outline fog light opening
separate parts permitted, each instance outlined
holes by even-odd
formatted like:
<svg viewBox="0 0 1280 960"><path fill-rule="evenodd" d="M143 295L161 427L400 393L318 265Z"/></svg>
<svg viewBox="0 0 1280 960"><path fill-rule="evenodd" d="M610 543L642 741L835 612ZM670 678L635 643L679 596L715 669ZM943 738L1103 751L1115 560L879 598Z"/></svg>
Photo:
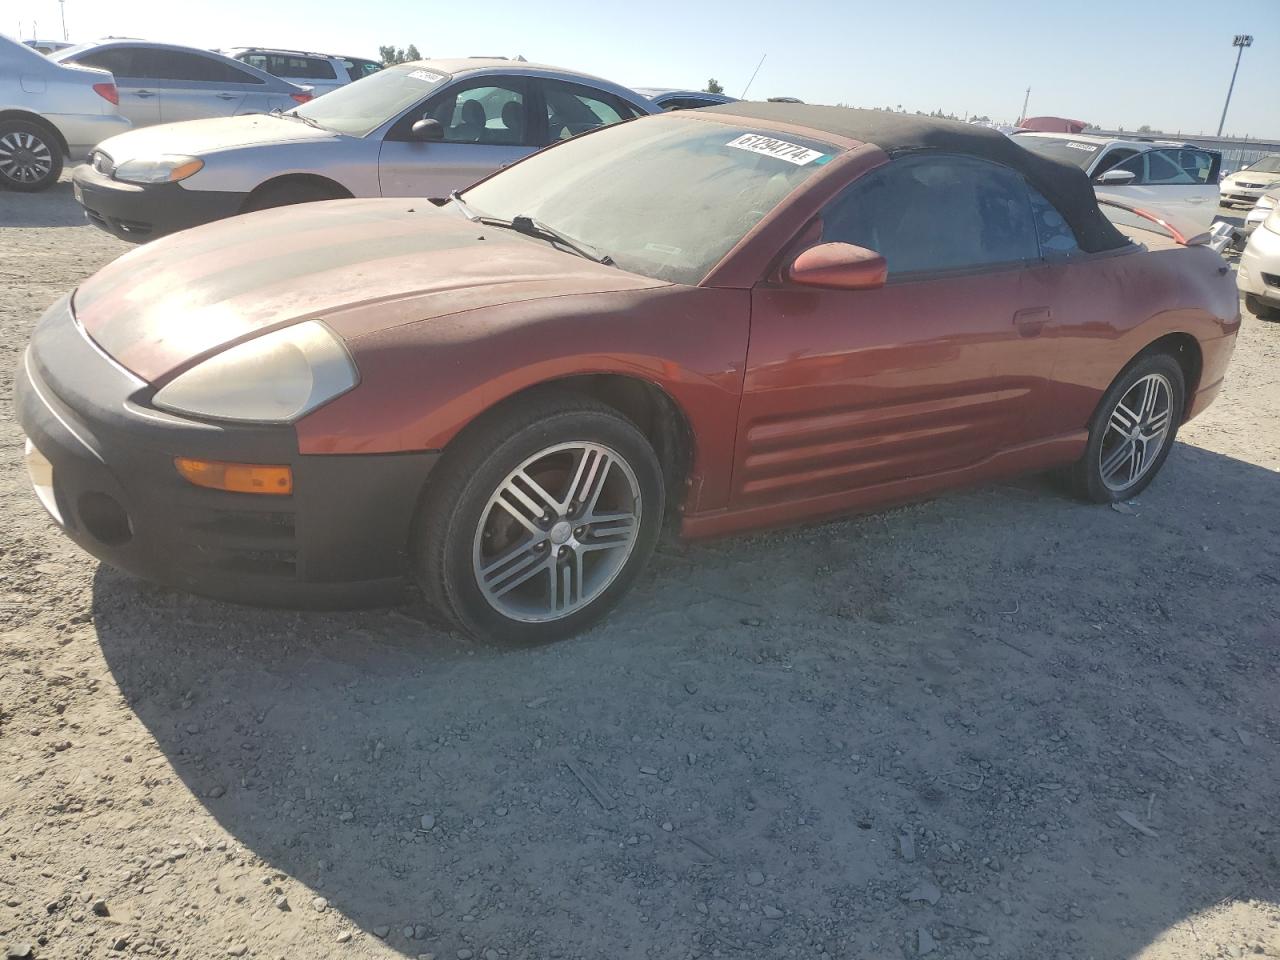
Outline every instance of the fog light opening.
<svg viewBox="0 0 1280 960"><path fill-rule="evenodd" d="M127 543L132 539L133 533L131 522L127 512L119 502L109 495L98 492L88 492L79 497L78 506L79 518L86 531L96 539L107 546L120 546Z"/></svg>

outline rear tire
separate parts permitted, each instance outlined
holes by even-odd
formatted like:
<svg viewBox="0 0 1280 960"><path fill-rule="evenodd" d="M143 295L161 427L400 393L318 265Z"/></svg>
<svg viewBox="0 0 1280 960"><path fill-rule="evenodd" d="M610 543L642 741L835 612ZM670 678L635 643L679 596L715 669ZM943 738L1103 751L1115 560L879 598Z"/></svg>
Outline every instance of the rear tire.
<svg viewBox="0 0 1280 960"><path fill-rule="evenodd" d="M1089 425L1089 440L1083 455L1071 469L1071 483L1074 493L1082 499L1097 503L1111 503L1131 498L1145 489L1162 467L1172 447L1185 410L1185 377L1178 362L1167 353L1152 353L1138 358L1115 381L1101 400Z"/></svg>
<svg viewBox="0 0 1280 960"><path fill-rule="evenodd" d="M57 138L41 125L17 119L0 120L0 184L16 192L37 192L47 189L57 182L63 170L63 153Z"/></svg>
<svg viewBox="0 0 1280 960"><path fill-rule="evenodd" d="M513 643L532 644L563 639L597 622L615 606L639 577L659 537L665 504L662 468L650 443L635 425L610 407L571 392L549 391L497 412L455 443L433 475L418 523L415 547L422 590L437 610L466 634Z"/></svg>
<svg viewBox="0 0 1280 960"><path fill-rule="evenodd" d="M1248 310L1258 319L1271 321L1280 320L1280 308L1269 305L1253 294L1247 294L1245 299Z"/></svg>
<svg viewBox="0 0 1280 960"><path fill-rule="evenodd" d="M250 212L303 203L339 199L340 195L333 190L315 184L294 182L267 187L247 198L243 212Z"/></svg>

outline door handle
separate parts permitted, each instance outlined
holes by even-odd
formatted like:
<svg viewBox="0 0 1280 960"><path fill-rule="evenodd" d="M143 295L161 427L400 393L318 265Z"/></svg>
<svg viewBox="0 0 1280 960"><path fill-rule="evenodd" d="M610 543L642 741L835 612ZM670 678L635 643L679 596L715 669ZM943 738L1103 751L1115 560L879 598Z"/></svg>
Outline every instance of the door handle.
<svg viewBox="0 0 1280 960"><path fill-rule="evenodd" d="M138 90L133 94L140 98L149 98L155 96L153 92L146 90Z"/></svg>
<svg viewBox="0 0 1280 960"><path fill-rule="evenodd" d="M216 95L219 99L227 101L237 99L236 95L228 93L220 93Z"/></svg>
<svg viewBox="0 0 1280 960"><path fill-rule="evenodd" d="M1019 310L1014 314L1013 321L1021 337L1028 338L1039 336L1043 331L1044 327L1051 321L1051 312L1049 307L1038 307Z"/></svg>

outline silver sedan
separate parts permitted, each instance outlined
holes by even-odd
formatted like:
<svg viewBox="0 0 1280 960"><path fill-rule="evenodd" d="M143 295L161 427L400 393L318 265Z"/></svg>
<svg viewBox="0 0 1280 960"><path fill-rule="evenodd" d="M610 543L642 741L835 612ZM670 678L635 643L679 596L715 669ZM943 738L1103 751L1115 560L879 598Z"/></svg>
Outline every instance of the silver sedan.
<svg viewBox="0 0 1280 960"><path fill-rule="evenodd" d="M442 197L553 142L605 125L660 111L652 102L625 87L590 76L523 62L493 59L421 60L388 68L284 113L177 124L130 132L101 144L91 166L78 167L72 182L90 221L126 240L137 242L238 213L300 202L348 197Z"/></svg>

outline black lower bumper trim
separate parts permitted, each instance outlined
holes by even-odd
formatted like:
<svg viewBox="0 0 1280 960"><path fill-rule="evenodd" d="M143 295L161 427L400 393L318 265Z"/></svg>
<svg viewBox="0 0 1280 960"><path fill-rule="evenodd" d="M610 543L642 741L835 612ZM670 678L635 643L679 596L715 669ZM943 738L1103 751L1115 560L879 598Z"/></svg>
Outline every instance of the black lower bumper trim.
<svg viewBox="0 0 1280 960"><path fill-rule="evenodd" d="M16 377L16 415L26 436L52 467L55 518L68 536L96 558L145 578L207 596L261 605L333 608L396 601L404 595L414 519L425 482L440 454L425 452L385 455L302 455L292 426L212 425L142 409L131 399L144 386L97 351L71 317L65 300L51 308L37 329ZM294 493L288 496L232 493L193 486L178 474L172 459L176 456L289 465L294 473Z"/></svg>
<svg viewBox="0 0 1280 960"><path fill-rule="evenodd" d="M126 241L139 243L191 227L232 216L240 212L248 193L188 190L179 183L133 184L119 181L103 175L88 164L75 168L72 178L75 196L84 209L89 222Z"/></svg>

